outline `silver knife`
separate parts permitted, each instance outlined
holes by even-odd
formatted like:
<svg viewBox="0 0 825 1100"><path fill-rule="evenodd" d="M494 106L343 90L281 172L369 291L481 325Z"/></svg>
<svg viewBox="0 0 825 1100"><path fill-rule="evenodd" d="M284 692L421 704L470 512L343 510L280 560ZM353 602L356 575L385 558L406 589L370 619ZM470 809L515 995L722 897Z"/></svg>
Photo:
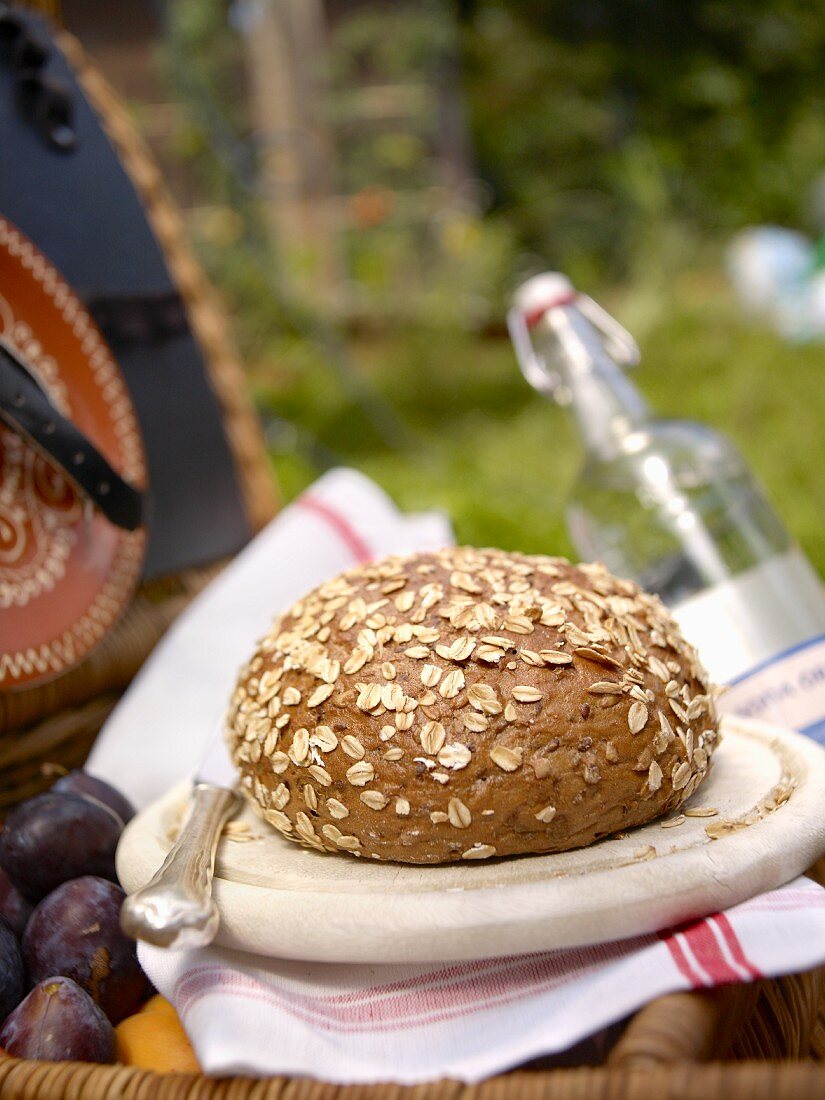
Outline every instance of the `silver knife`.
<svg viewBox="0 0 825 1100"><path fill-rule="evenodd" d="M240 797L235 786L237 776L223 739L223 727L221 723L214 731L193 783L191 808L177 839L160 868L147 885L127 897L121 909L121 926L127 936L161 947L187 948L207 945L215 938L220 918L211 891L217 845L224 825L240 806Z"/></svg>

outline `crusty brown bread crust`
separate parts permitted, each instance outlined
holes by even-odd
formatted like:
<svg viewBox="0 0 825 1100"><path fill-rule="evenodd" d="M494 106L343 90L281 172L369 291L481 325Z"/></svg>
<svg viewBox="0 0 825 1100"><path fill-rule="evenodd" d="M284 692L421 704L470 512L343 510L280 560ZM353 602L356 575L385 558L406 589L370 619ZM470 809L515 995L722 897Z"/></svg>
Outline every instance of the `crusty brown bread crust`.
<svg viewBox="0 0 825 1100"><path fill-rule="evenodd" d="M716 714L706 674L661 602L596 565L572 565L563 559L463 548L386 559L349 571L316 589L279 618L241 674L228 717L228 741L248 799L287 838L320 850L412 863L433 863L565 850L648 821L682 804L706 775L717 736Z"/></svg>

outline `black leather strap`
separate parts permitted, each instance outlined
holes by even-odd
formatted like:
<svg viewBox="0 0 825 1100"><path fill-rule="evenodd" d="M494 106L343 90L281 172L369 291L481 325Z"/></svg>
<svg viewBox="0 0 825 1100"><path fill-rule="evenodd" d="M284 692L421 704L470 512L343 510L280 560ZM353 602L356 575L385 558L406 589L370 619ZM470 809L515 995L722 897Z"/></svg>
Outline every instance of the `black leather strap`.
<svg viewBox="0 0 825 1100"><path fill-rule="evenodd" d="M83 295L86 307L110 344L120 347L135 343L153 343L184 334L189 330L184 305L177 291L137 294L132 293Z"/></svg>
<svg viewBox="0 0 825 1100"><path fill-rule="evenodd" d="M120 477L105 458L77 427L60 413L14 349L0 342L0 419L30 441L50 458L84 495L90 498L110 522L123 529L134 530L144 522L144 495Z"/></svg>

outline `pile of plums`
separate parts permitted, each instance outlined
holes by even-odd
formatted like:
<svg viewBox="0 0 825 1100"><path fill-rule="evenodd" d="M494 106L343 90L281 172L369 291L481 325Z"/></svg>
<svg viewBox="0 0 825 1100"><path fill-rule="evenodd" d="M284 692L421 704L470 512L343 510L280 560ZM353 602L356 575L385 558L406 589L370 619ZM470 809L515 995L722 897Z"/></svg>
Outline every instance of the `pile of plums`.
<svg viewBox="0 0 825 1100"><path fill-rule="evenodd" d="M9 1054L28 1059L114 1062L116 1050L113 1025L135 1011L150 991L137 959L136 946L120 930L119 915L124 894L117 882L114 857L121 831L135 811L126 798L111 786L80 770L62 776L49 791L22 802L10 813L0 834L0 1047Z"/></svg>

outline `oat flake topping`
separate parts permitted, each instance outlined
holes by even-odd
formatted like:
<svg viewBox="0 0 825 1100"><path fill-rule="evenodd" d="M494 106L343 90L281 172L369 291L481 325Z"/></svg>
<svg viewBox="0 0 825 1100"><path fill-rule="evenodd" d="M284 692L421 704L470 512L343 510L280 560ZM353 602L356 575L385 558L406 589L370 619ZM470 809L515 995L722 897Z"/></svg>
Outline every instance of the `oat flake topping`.
<svg viewBox="0 0 825 1100"><path fill-rule="evenodd" d="M671 812L691 796L707 772L718 736L712 689L696 656L659 600L597 565L572 565L563 559L462 547L381 560L344 573L315 589L278 618L240 675L227 718L227 738L247 798L286 839L320 851L418 863L486 859L521 853L564 850Z"/></svg>

